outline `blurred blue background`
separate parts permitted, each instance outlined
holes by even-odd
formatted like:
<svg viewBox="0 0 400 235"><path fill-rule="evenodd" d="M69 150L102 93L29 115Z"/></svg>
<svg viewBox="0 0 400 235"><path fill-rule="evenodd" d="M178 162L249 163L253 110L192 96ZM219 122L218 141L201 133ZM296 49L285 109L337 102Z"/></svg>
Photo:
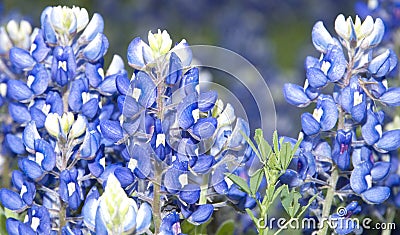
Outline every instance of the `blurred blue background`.
<svg viewBox="0 0 400 235"><path fill-rule="evenodd" d="M209 44L223 47L235 51L250 61L260 72L271 90L275 103L278 117L277 127L280 134L289 135L295 137L300 129L300 120L299 116L303 110L287 105L283 99L282 90L283 84L287 82L302 84L304 79L303 61L307 55L319 56L313 48L311 41L311 30L314 23L319 20L323 20L328 30L333 31L333 23L337 14L354 15L354 0L283 0L279 1L273 0L264 1L260 0L234 1L225 0L215 1L211 0L195 1L182 0L168 1L155 0L143 1L124 0L120 1L105 0L101 1L88 0L76 1L45 1L3 0L0 10L2 23L13 17L21 17L30 21L35 26L39 26L40 13L47 5L75 5L86 8L91 16L95 12L101 13L105 21L105 33L110 43L108 54L109 59L115 52L126 59L126 50L129 42L138 35L147 41L148 30L167 29L175 42L184 38L191 44ZM223 79L221 74L215 73L212 80L224 85L239 97L249 116L252 131L260 125L260 120L255 103L251 96L258 96L248 92L237 82L227 82Z"/></svg>

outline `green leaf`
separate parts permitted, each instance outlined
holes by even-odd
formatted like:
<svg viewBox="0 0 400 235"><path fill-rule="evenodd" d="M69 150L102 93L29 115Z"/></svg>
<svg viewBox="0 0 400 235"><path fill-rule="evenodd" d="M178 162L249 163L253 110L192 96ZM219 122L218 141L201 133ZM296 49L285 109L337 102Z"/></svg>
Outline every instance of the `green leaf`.
<svg viewBox="0 0 400 235"><path fill-rule="evenodd" d="M267 159L268 159L272 152L272 149L268 142L264 139L262 130L261 129L257 129L255 132L255 136L254 138L258 146L259 152L260 150L261 157L260 161L264 163L265 163Z"/></svg>
<svg viewBox="0 0 400 235"><path fill-rule="evenodd" d="M279 143L277 131L274 131L273 136L273 141L274 151L277 155L279 152L279 145L278 141Z"/></svg>
<svg viewBox="0 0 400 235"><path fill-rule="evenodd" d="M234 183L239 186L239 188L248 194L251 194L250 188L248 186L246 181L242 178L236 175L229 173L224 174L227 175L228 178L234 182L232 183Z"/></svg>
<svg viewBox="0 0 400 235"><path fill-rule="evenodd" d="M0 234L7 234L6 227L6 218L4 214L4 211L2 206L0 206Z"/></svg>
<svg viewBox="0 0 400 235"><path fill-rule="evenodd" d="M206 222L202 224L197 226L192 224L188 221L186 220L181 223L181 227L182 233L186 234L190 234L199 235L207 234L207 228L208 224L212 221L212 218Z"/></svg>
<svg viewBox="0 0 400 235"><path fill-rule="evenodd" d="M264 171L263 169L259 169L251 176L250 181L250 190L253 196L256 194L264 176Z"/></svg>
<svg viewBox="0 0 400 235"><path fill-rule="evenodd" d="M245 210L250 217L254 223L256 226L258 222L258 220L254 215L252 211L248 208L245 209Z"/></svg>
<svg viewBox="0 0 400 235"><path fill-rule="evenodd" d="M293 153L295 153L299 147L303 139L304 138L299 138L297 142L294 146L293 149Z"/></svg>
<svg viewBox="0 0 400 235"><path fill-rule="evenodd" d="M268 160L267 166L271 169L276 170L280 170L280 166L278 156L275 152L274 154L271 154Z"/></svg>
<svg viewBox="0 0 400 235"><path fill-rule="evenodd" d="M182 233L187 234L194 234L195 232L195 227L197 227L186 220L181 223L181 227Z"/></svg>
<svg viewBox="0 0 400 235"><path fill-rule="evenodd" d="M245 138L246 142L247 142L258 157L262 163L265 163L265 161L263 161L262 156L261 157L260 153L257 148L247 135L242 131L240 131L241 135Z"/></svg>
<svg viewBox="0 0 400 235"><path fill-rule="evenodd" d="M298 201L301 197L301 194L293 189L294 190L290 191L289 190L286 184L286 187L282 190L281 195L281 201L283 206L285 210L289 215L292 219L294 217L300 208L300 205Z"/></svg>
<svg viewBox="0 0 400 235"><path fill-rule="evenodd" d="M233 220L228 220L226 221L220 225L216 233L216 235L232 235L234 234L235 224Z"/></svg>
<svg viewBox="0 0 400 235"><path fill-rule="evenodd" d="M286 186L287 188L287 185L282 185L277 189L276 189L273 196L272 201L274 201L284 188Z"/></svg>
<svg viewBox="0 0 400 235"><path fill-rule="evenodd" d="M280 156L280 162L281 170L285 171L289 165L292 159L293 155L291 144L288 142L285 143L281 145Z"/></svg>

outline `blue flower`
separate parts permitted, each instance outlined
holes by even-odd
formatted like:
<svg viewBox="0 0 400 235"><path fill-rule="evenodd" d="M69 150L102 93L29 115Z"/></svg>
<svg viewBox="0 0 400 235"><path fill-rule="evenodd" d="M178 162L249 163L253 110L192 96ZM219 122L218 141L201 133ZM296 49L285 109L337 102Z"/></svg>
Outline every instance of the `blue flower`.
<svg viewBox="0 0 400 235"><path fill-rule="evenodd" d="M54 147L49 143L42 139L28 136L28 131L30 130L25 130L27 131L23 133L27 133L25 136L27 138L32 138L34 146L33 150L35 151L34 155L31 155L27 158L20 159L19 164L20 169L30 178L34 180L39 180L43 177L45 173L53 170L56 164L56 155L54 151ZM28 149L30 147L27 145Z"/></svg>
<svg viewBox="0 0 400 235"><path fill-rule="evenodd" d="M17 80L9 80L7 84L7 93L9 98L18 101L26 101L32 98L33 94L33 93L30 89L24 82Z"/></svg>
<svg viewBox="0 0 400 235"><path fill-rule="evenodd" d="M78 171L75 169L71 169L73 170L65 170L61 172L60 176L60 180L59 193L62 200L67 203L70 208L74 210L78 209L81 203L81 196L82 198L81 188L77 180L78 175Z"/></svg>
<svg viewBox="0 0 400 235"><path fill-rule="evenodd" d="M309 64L309 67L307 66L306 76L308 80L311 87L318 88L322 87L326 85L328 81L331 82L336 82L340 80L343 76L345 72L346 68L346 61L343 54L341 48L335 45L328 45L326 53L324 53L324 57L319 61L314 64Z"/></svg>
<svg viewBox="0 0 400 235"><path fill-rule="evenodd" d="M382 178L386 177L389 172L390 164L379 164L373 167L367 162L363 162L356 166L353 171L350 178L350 183L351 187L355 193L360 194L363 199L367 202L373 204L379 204L386 200L390 195L390 188L385 186L378 186L373 185L373 181L383 180ZM375 170L371 170L375 168Z"/></svg>
<svg viewBox="0 0 400 235"><path fill-rule="evenodd" d="M372 59L368 67L369 72L375 77L378 78L385 76L395 68L397 64L397 57L394 51L387 49L386 51Z"/></svg>
<svg viewBox="0 0 400 235"><path fill-rule="evenodd" d="M8 218L6 222L6 227L8 234L12 235L35 234L42 234L47 235L51 234L51 224L50 215L48 211L45 207L34 206L28 210L26 217L26 221L22 222L16 219L12 218Z"/></svg>
<svg viewBox="0 0 400 235"><path fill-rule="evenodd" d="M15 47L10 50L10 60L16 68L21 69L28 69L33 67L36 63L36 62L29 52L25 50L20 48Z"/></svg>
<svg viewBox="0 0 400 235"><path fill-rule="evenodd" d="M332 154L332 159L337 165L341 170L345 170L349 168L350 164L351 143L352 139L352 133L353 132L349 131L338 130L336 136L334 140L334 144Z"/></svg>
<svg viewBox="0 0 400 235"><path fill-rule="evenodd" d="M304 133L308 135L313 135L319 133L320 130L324 131L328 131L332 129L336 124L338 116L338 111L335 103L332 98L333 97L323 95L319 97L316 107L314 110L313 115L309 113L304 113L302 116L302 125Z"/></svg>
<svg viewBox="0 0 400 235"><path fill-rule="evenodd" d="M283 92L285 98L287 102L291 104L299 107L303 107L307 106L310 102L311 101L307 94L305 93L304 88L295 84L288 83L284 85Z"/></svg>
<svg viewBox="0 0 400 235"><path fill-rule="evenodd" d="M75 57L74 53L71 47L67 46L65 47L57 46L53 51L54 56L53 57L51 69L52 78L61 86L63 86L67 84L75 75L77 66L76 64Z"/></svg>
<svg viewBox="0 0 400 235"><path fill-rule="evenodd" d="M335 226L335 232L338 234L343 235L348 234L352 232L360 226L361 225L357 224L357 220L352 220L351 217L356 214L360 213L362 208L361 207L356 200L351 202L344 208L340 207L337 213L332 214L330 217L333 222Z"/></svg>
<svg viewBox="0 0 400 235"><path fill-rule="evenodd" d="M171 49L172 42L168 34L165 30L161 33L160 29L157 34L153 34L150 30L148 37L149 45L143 42L139 37L132 40L130 44L129 44L127 56L129 65L136 69L143 70L145 66L152 63L160 57L166 55L170 50L175 53L181 60L182 66L186 66L190 65L192 57L191 52L185 40L183 40ZM174 61L174 56L172 58ZM172 64L175 62L171 62Z"/></svg>
<svg viewBox="0 0 400 235"><path fill-rule="evenodd" d="M181 234L181 228L180 223L179 214L174 211L166 215L162 220L162 222L160 228L160 234L163 235L176 235Z"/></svg>
<svg viewBox="0 0 400 235"><path fill-rule="evenodd" d="M102 33L98 33L92 41L87 45L83 51L83 54L87 60L91 62L95 62L102 58L106 53L109 45L107 37L103 34Z"/></svg>

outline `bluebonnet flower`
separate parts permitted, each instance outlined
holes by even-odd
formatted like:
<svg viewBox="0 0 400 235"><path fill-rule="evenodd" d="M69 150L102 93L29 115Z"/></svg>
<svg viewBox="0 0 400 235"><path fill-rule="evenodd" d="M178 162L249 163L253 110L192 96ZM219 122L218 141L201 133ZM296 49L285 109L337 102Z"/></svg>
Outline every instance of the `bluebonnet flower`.
<svg viewBox="0 0 400 235"><path fill-rule="evenodd" d="M5 111L1 113L2 125L1 140L2 138L1 146L3 157L15 157L14 150L20 153L23 151L21 147L21 142L16 139L18 138L13 138L10 131L18 127L19 124L27 121L29 115L27 110L19 105L14 103L10 103L11 98L22 98L31 96L31 91L25 87L21 88L27 93L22 96L20 92L14 93L7 92L9 84L22 84L21 80L25 80L25 73L10 61L10 51L12 48L19 47L25 50L30 50L31 41L35 38L38 31L32 27L28 21L21 19L22 20L11 19L0 26L0 105ZM17 113L24 114L14 120L9 118L9 113L18 117ZM8 140L18 144L13 146L8 143ZM10 159L1 159L6 162L3 164L6 166ZM10 151L10 146L12 146L13 150Z"/></svg>
<svg viewBox="0 0 400 235"><path fill-rule="evenodd" d="M168 214L163 218L160 228L160 234L165 235L175 235L180 234L183 232L181 230L179 214L174 211Z"/></svg>
<svg viewBox="0 0 400 235"><path fill-rule="evenodd" d="M16 211L22 211L28 207L28 206L32 206L34 198L36 194L35 184L27 179L20 171L14 171L12 174L12 181L14 186L19 193L10 190L5 188L0 190L0 195L1 203L6 207Z"/></svg>
<svg viewBox="0 0 400 235"><path fill-rule="evenodd" d="M234 115L234 111L230 103L225 106L214 91L204 91L199 89L200 84L199 69L190 66L192 55L190 48L184 39L173 47L168 32L159 30L156 34L149 32L148 37L149 45L139 38L133 39L128 48L127 56L129 65L136 69L130 81L125 77L117 77L116 86L119 93L118 103L121 114L119 120L111 119L100 121L100 129L105 138L113 143L120 144L127 142L124 158L126 162L123 167L117 167L114 173L123 187L130 190L137 189L139 195L153 199L152 208L155 219L155 231L165 232L164 227L169 229L173 226L179 228L180 219L170 220L171 215L163 214L162 208L170 206L180 215L192 224L198 225L208 221L214 210L214 206L208 202L207 195L214 189L219 193L226 196L225 200L244 204L243 200L229 198L228 191L218 191L216 186L221 180L225 182L225 174L219 180L215 177L218 166L227 167L227 163L232 157L242 159L247 148L247 144L241 133L249 134L249 128L248 123ZM146 191L137 187L138 183L145 179ZM99 163L93 163L98 170ZM157 223L161 218L164 222ZM246 194L241 197L246 198Z"/></svg>
<svg viewBox="0 0 400 235"><path fill-rule="evenodd" d="M111 135L99 127L103 121L117 121L122 112L116 106L117 91L116 80L123 80L127 76L121 56L115 55L107 70L105 70L103 57L108 49L108 40L102 32L104 25L102 17L97 13L90 19L86 10L78 7L46 7L41 16L41 26L27 46L14 43L9 49L9 61L7 65L19 73L18 79L11 76L6 81L7 97L10 101L9 113L16 126L6 136L5 140L11 151L19 156L18 165L20 171L14 171L12 179L14 189L0 189L0 200L3 206L17 212L28 211L28 217L23 223L13 219L7 219L7 229L10 234L53 233L57 230L70 234L81 234L91 231L107 234L107 221L99 219L88 223L81 220L81 207L87 208L86 204L92 196L85 193L94 186L101 187L120 165L118 162L125 145L117 145L105 138ZM138 218L141 229L147 229L151 221L149 206L141 206L138 210L135 204L131 203L134 210L129 209L129 213L136 212L147 219L141 222ZM129 224L126 231L134 228ZM59 212L49 214L48 210ZM69 222L66 217L74 217ZM115 182L110 184L119 187ZM134 201L126 196L128 201Z"/></svg>
<svg viewBox="0 0 400 235"><path fill-rule="evenodd" d="M249 126L246 121L235 116L232 106L219 100L216 91L200 91L199 70L190 66L192 55L187 43L183 40L174 46L167 32L148 33L149 46L138 37L132 41L128 49L128 64L137 70L129 81L122 59L116 55L105 72L103 57L108 48L108 40L102 32L104 25L101 15L95 14L90 20L86 9L72 7L46 7L41 16L41 24L29 48L19 47L10 48L10 64L22 74L21 79L7 80L7 97L10 101L9 112L18 127L7 135L6 141L12 151L21 157L18 164L21 171L15 171L14 190L0 189L0 200L6 208L20 212L33 210L36 204L41 204L43 209L59 211L47 216L53 223L48 230L57 230L67 234L91 232L102 234L126 232L143 233L149 230L153 211L156 233L170 226L157 221L167 221L169 217L161 209L170 205L180 214L171 225L179 228L180 218L184 218L191 223L197 225L208 222L215 208L209 197L214 190L222 193L222 200L229 200L241 209L253 207L256 202L233 186L227 191L218 191L214 184L228 181L225 176L216 181L220 165L226 172L233 157L239 160L235 167L240 166L250 158L245 154L248 148L242 133L249 134ZM33 218L24 224L9 218L7 229L14 234L36 231L38 219ZM101 196L97 190L98 186L105 189Z"/></svg>
<svg viewBox="0 0 400 235"><path fill-rule="evenodd" d="M24 222L18 220L13 218L7 219L6 224L7 231L10 235L33 234L51 234L51 221L49 211L45 207L33 206L27 211Z"/></svg>
<svg viewBox="0 0 400 235"><path fill-rule="evenodd" d="M301 116L303 141L290 169L280 178L293 187L313 183L316 192L320 192L320 188L328 185L329 189L321 200L331 200L336 196L327 195L339 191L346 192L346 196L356 195L361 197L367 204L381 204L390 197L391 189L384 183L390 174L391 164L382 156L400 148L400 139L399 130L382 130L385 122L385 112L379 107L384 106L398 106L398 87L388 87L387 79L395 68L397 64L397 57L391 49L381 50L378 46L382 41L385 27L382 20L378 18L374 21L371 16L367 16L363 22L357 15L354 20L350 17L346 19L343 15L339 15L335 22L335 30L338 36L334 37L327 31L322 22L317 22L312 31L312 41L315 47L321 54L321 58L307 57L305 64L306 76L304 87L293 84L285 84L284 89L284 96L289 103L302 108L316 102L313 114L305 113ZM328 217L332 208L325 208L327 203L323 203L322 210L312 210L316 216ZM360 212L362 204L352 202L346 207L351 213ZM335 230L340 234L347 234L354 230L354 225L349 227ZM325 87L333 84L333 93L325 94ZM338 173L348 176L342 178ZM339 217L336 213L332 217Z"/></svg>
<svg viewBox="0 0 400 235"><path fill-rule="evenodd" d="M117 179L113 174L110 174L106 182L106 186L103 193L99 198L99 193L94 187L88 194L83 210L84 222L89 229L96 232L96 234L116 234L125 233L142 234L150 227L151 219L151 206L144 202L138 208L137 204L133 199L128 197Z"/></svg>
<svg viewBox="0 0 400 235"><path fill-rule="evenodd" d="M380 181L388 175L390 167L390 164L384 164L375 163L373 167L367 162L363 162L355 167L351 175L350 179L350 183L351 187L355 193L360 194L364 200L369 203L379 204L386 200L390 195L390 188L385 186L373 186L372 183L374 181Z"/></svg>

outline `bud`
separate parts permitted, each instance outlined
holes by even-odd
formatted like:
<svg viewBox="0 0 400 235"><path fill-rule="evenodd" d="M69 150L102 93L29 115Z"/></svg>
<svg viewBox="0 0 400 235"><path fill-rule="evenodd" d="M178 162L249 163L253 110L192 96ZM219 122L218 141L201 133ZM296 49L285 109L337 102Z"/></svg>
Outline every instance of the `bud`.
<svg viewBox="0 0 400 235"><path fill-rule="evenodd" d="M149 30L148 39L150 48L152 49L154 58L167 54L170 50L172 45L172 41L167 31L165 30L161 33L161 29L158 29L158 33L154 34L150 31Z"/></svg>
<svg viewBox="0 0 400 235"><path fill-rule="evenodd" d="M80 115L79 115L77 119L73 124L71 129L69 133L69 138L71 138L73 139L78 137L82 135L86 130L87 120L84 116Z"/></svg>
<svg viewBox="0 0 400 235"><path fill-rule="evenodd" d="M68 112L63 114L60 120L60 125L62 129L64 135L66 136L69 131L69 130L71 126L74 122L74 116L72 112Z"/></svg>
<svg viewBox="0 0 400 235"><path fill-rule="evenodd" d="M108 231L122 233L125 227L125 223L129 223L129 221L135 220L137 211L138 210L136 202L131 198L128 197L117 179L114 174L110 174L108 178L106 187L104 192L100 199L99 205L101 209L97 211L97 216L101 216L102 221L107 228Z"/></svg>
<svg viewBox="0 0 400 235"><path fill-rule="evenodd" d="M56 138L58 138L59 134L60 134L60 130L59 115L56 113L49 113L46 118L45 123L45 127L48 133L52 136Z"/></svg>

